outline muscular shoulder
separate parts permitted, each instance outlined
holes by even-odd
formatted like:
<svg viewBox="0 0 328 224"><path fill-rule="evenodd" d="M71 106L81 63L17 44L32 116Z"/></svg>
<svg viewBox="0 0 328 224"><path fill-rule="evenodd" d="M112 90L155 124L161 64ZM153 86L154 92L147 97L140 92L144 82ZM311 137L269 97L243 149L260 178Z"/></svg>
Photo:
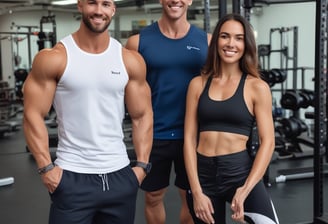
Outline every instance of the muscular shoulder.
<svg viewBox="0 0 328 224"><path fill-rule="evenodd" d="M132 50L138 51L139 41L139 36L140 38L139 34L135 34L137 35L133 35L129 37L125 45L126 48Z"/></svg>
<svg viewBox="0 0 328 224"><path fill-rule="evenodd" d="M63 45L59 43L52 48L46 49L42 49L42 50L38 52L33 61L32 68L32 73L35 75L42 76L40 75L54 76L55 78L59 78L60 74L61 76L66 66L66 51Z"/></svg>
<svg viewBox="0 0 328 224"><path fill-rule="evenodd" d="M137 51L128 49L123 47L122 50L122 54L124 63L130 78L132 78L136 76L141 76L139 75L145 76L146 72L146 66L145 62L143 58Z"/></svg>

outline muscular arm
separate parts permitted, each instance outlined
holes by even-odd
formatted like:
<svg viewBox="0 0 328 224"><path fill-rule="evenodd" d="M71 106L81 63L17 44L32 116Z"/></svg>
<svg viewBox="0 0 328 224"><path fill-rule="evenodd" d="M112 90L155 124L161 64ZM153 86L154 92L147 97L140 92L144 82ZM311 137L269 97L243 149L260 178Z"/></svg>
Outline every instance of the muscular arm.
<svg viewBox="0 0 328 224"><path fill-rule="evenodd" d="M43 50L37 54L34 60L31 71L24 84L24 115L23 124L26 141L29 148L36 160L38 167L43 167L51 163L48 145L48 134L44 119L51 107L56 87L56 77L58 68L52 59L55 55L54 50Z"/></svg>
<svg viewBox="0 0 328 224"><path fill-rule="evenodd" d="M129 81L126 87L125 94L125 102L130 116L132 120L132 137L135 150L138 161L148 162L151 149L152 145L153 131L153 114L151 104L151 96L150 89L146 80L146 66L144 61L140 54L134 51L131 51L123 48L123 54L124 60L129 76Z"/></svg>
<svg viewBox="0 0 328 224"><path fill-rule="evenodd" d="M32 69L25 82L23 90L24 94L24 108L23 127L26 141L31 153L32 153L37 164L38 168L44 167L51 163L51 158L48 143L48 132L44 120L45 117L48 113L51 107L56 87L58 75L60 73L60 69L65 65L63 58L59 50L47 49L39 52L34 59ZM42 180L50 192L52 192L56 185L47 177L51 176L48 173L42 176Z"/></svg>

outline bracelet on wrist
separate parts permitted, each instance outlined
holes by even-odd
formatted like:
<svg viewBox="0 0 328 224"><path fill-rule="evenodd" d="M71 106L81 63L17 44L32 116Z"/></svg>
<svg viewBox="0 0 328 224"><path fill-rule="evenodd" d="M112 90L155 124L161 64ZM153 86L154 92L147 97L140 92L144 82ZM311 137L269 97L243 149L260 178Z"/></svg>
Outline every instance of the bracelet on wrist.
<svg viewBox="0 0 328 224"><path fill-rule="evenodd" d="M40 175L44 174L51 170L55 167L55 164L54 163L50 163L50 164L44 167L40 168L37 170Z"/></svg>

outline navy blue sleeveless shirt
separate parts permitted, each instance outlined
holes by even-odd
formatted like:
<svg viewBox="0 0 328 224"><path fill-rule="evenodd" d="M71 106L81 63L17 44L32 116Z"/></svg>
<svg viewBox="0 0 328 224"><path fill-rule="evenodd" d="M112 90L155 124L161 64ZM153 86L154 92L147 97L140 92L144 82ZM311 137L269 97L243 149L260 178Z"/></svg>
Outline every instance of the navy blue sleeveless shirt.
<svg viewBox="0 0 328 224"><path fill-rule="evenodd" d="M145 60L147 67L147 80L150 86L152 94L152 103L154 115L154 139L170 140L183 139L184 119L185 114L186 94L189 83L191 79L200 74L201 69L205 62L207 55L208 46L207 33L204 31L192 25L186 35L179 39L171 39L165 36L161 33L157 21L141 30L138 50Z"/></svg>

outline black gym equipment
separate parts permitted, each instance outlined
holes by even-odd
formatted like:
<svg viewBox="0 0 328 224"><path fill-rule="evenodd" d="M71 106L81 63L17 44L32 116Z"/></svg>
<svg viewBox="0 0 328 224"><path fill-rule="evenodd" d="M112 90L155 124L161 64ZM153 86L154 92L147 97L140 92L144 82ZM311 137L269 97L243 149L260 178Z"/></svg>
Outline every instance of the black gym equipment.
<svg viewBox="0 0 328 224"><path fill-rule="evenodd" d="M326 108L327 96L327 71L328 67L327 54L328 50L327 35L328 22L327 20L328 14L327 10L328 0L315 0L316 8L316 19L315 26L316 24L315 37L315 54L314 97L314 101L313 105L314 109L314 127L313 162L313 169L312 169L314 178L313 185L313 220L309 223L316 224L328 224L328 215L326 210L324 213L324 202L327 202L327 197L324 197L323 191L324 187L324 177L325 171L324 158L328 163L327 134L327 112ZM254 3L265 4L267 5L274 4L305 2L307 0L292 1L264 0L254 0ZM262 57L267 56L268 49L271 50L269 46L264 46L259 53L262 53ZM293 85L293 89L297 89L297 73L294 69ZM294 40L294 53L297 52L297 42ZM294 60L294 64L293 68L297 68L296 60ZM293 34L297 34L297 29L295 29ZM268 69L262 66L261 69ZM294 116L298 116L297 112Z"/></svg>
<svg viewBox="0 0 328 224"><path fill-rule="evenodd" d="M299 118L295 117L291 117L287 118L283 118L278 122L282 125L279 127L278 125L278 129L280 128L281 132L284 136L285 138L290 139L294 139L301 135L302 133L306 132L308 128L304 121Z"/></svg>
<svg viewBox="0 0 328 224"><path fill-rule="evenodd" d="M314 129L314 141L315 145L314 150L314 179L313 194L314 198L313 205L314 203L313 216L313 223L323 223L328 224L328 217L327 210L324 214L324 196L323 192L324 184L323 179L324 181L324 161L325 153L328 154L327 143L327 111L326 107L327 99L327 91L328 87L327 82L327 68L328 70L327 59L328 48L327 39L327 19L328 13L327 8L328 0L318 0L316 3L316 19L315 52L315 89L314 118L315 122ZM327 196L326 198L326 204L327 202Z"/></svg>
<svg viewBox="0 0 328 224"><path fill-rule="evenodd" d="M2 61L2 42L1 41L5 39L9 39L8 38L7 36L3 37L0 36L0 80L4 79L3 78L3 74Z"/></svg>
<svg viewBox="0 0 328 224"><path fill-rule="evenodd" d="M16 30L16 32L3 32L1 33L6 34L15 35L17 39L19 35L20 36L24 36L24 38L27 38L28 58L28 66L30 69L32 61L31 44L31 36L35 36L35 34L33 31L33 30L39 28L36 26L22 25L18 25L13 22L11 26L11 29L15 28ZM23 32L19 31L19 32L17 31L22 29L27 29L27 32ZM18 48L17 51L17 57L19 57L18 52ZM17 49L18 47L18 42L16 42L17 44Z"/></svg>
<svg viewBox="0 0 328 224"><path fill-rule="evenodd" d="M275 119L276 123L276 129L277 133L276 140L276 149L283 158L298 157L296 158L304 157L313 156L313 151L314 145L312 137L309 136L310 131L308 127L304 121L300 117L300 109L305 109L309 107L314 107L314 90L304 89L304 71L309 69L305 67L301 69L302 73L301 79L302 83L301 89L287 89L282 91L282 95L280 100L280 104L283 109L292 111L292 115L288 118L284 117L278 117ZM297 80L293 80L293 85L299 81ZM298 70L301 68L296 68L294 70Z"/></svg>
<svg viewBox="0 0 328 224"><path fill-rule="evenodd" d="M268 83L270 87L272 87L276 84L278 83L282 83L286 80L287 74L285 69L272 68L274 69L266 70L261 70L260 73L263 79Z"/></svg>
<svg viewBox="0 0 328 224"><path fill-rule="evenodd" d="M38 34L38 36L39 40L37 42L39 51L47 47L46 44L49 43L50 45L49 47L53 47L56 43L57 42L56 33L56 26L55 15L51 15L50 11L48 16L42 16L40 20L40 30ZM52 27L52 31L48 32L44 32L44 27L46 24L50 24Z"/></svg>
<svg viewBox="0 0 328 224"><path fill-rule="evenodd" d="M14 116L13 111L13 104L15 96L14 89L9 87L9 83L5 81L0 81L0 137L4 137L5 135L9 135L19 130L20 125L21 127L21 121L17 121L10 119Z"/></svg>
<svg viewBox="0 0 328 224"><path fill-rule="evenodd" d="M308 118L314 118L314 137L313 173L314 178L313 185L313 219L311 223L316 224L328 224L328 216L327 211L324 211L324 203L326 198L323 193L324 185L324 177L328 166L324 164L325 158L328 163L327 134L327 111L326 107L327 97L327 71L328 67L327 56L328 49L327 40L327 18L328 14L327 9L328 0L318 0L316 3L316 21L315 44L315 72L314 81L315 85L314 98L314 114L309 113L305 115Z"/></svg>
<svg viewBox="0 0 328 224"><path fill-rule="evenodd" d="M298 27L283 27L279 28L272 28L270 31L270 44L266 45L259 45L259 56L262 61L261 69L262 78L268 83L270 87L275 87L276 84L281 84L280 88L271 88L272 92L281 94L280 107L274 97L273 102L273 113L276 129L276 145L275 149L278 153L278 158L288 158L296 156L300 157L313 155L313 150L307 150L310 151L302 154L302 148L313 148L313 140L307 138L303 133L307 131L307 126L304 122L300 120L300 110L314 105L314 91L305 89L305 71L314 68L304 67L297 67L297 47ZM280 57L280 64L281 68L270 68L270 57L272 53L279 53ZM273 39L273 34L279 31L280 37L280 49L271 49L271 43ZM293 43L292 47L284 45L283 39L287 32L292 32L293 36ZM288 75L292 74L292 84L291 82L292 89L286 89L290 80ZM291 114L289 118L286 117L288 110L291 110ZM301 88L298 90L298 84L301 83ZM289 50L292 50L293 54L289 55ZM267 66L265 63L265 59L267 59ZM288 67L291 63L293 67ZM302 138L297 136L302 135Z"/></svg>
<svg viewBox="0 0 328 224"><path fill-rule="evenodd" d="M38 38L37 43L40 50L48 46L47 42L51 43L49 47L53 47L57 42L56 35L56 27L55 16L48 11L49 15L47 16L42 16L40 20L40 26L40 31L36 32L34 30L39 28L38 26L19 25L12 23L11 29L15 28L17 30L14 32L0 32L2 34L8 35L9 40L14 40L16 43L17 52L15 52L13 63L16 67L14 72L15 80L15 86L16 100L21 101L23 98L23 94L22 89L24 82L27 77L29 70L31 67L32 60L31 45L31 36L37 36ZM19 67L21 57L18 54L18 42L27 38L28 62L28 69L24 69ZM50 23L51 27L51 31L47 25L47 32L45 32L45 25ZM22 28L27 29L27 32L21 32ZM1 68L0 81L2 78L2 66ZM0 60L1 58L1 52L0 53ZM0 49L1 50L1 44Z"/></svg>
<svg viewBox="0 0 328 224"><path fill-rule="evenodd" d="M28 75L28 71L25 69L18 69L14 72L15 80L15 90L16 98L22 100L23 96L23 92L22 91L23 85Z"/></svg>
<svg viewBox="0 0 328 224"><path fill-rule="evenodd" d="M310 106L314 106L314 91L305 89L296 89L298 90L289 89L284 92L280 101L281 106L286 109L290 109L291 110L296 111L302 108L307 108Z"/></svg>
<svg viewBox="0 0 328 224"><path fill-rule="evenodd" d="M299 114L299 110L314 106L314 91L305 89L288 89L283 93L281 98L280 103L283 108L287 110L292 110L292 116L287 118L283 117L276 118L276 130L279 137L276 138L277 142L276 146L279 146L279 150L284 156L289 154L293 157L302 157L313 156L313 149L314 145L312 137L309 136L310 130L306 123L300 118ZM311 149L305 152L301 147Z"/></svg>
<svg viewBox="0 0 328 224"><path fill-rule="evenodd" d="M258 53L259 57L268 56L270 55L271 49L271 45L269 44L261 44L259 45L258 46Z"/></svg>
<svg viewBox="0 0 328 224"><path fill-rule="evenodd" d="M291 68L297 68L297 57L298 33L298 29L297 25L292 27L287 27L271 28L269 36L269 44L262 44L258 46L258 54L260 66L262 70L267 71L271 71L271 55L278 53L280 57L280 70L284 71L284 69L286 73L291 63ZM285 45L284 39L286 39L287 34L292 32L293 36L293 45L291 49L292 53L290 56L289 47ZM280 48L276 49L277 48L273 49L272 45L274 37L277 32L279 33L279 40L275 40L280 42ZM296 81L297 71L293 70L293 77ZM297 86L295 84L293 87Z"/></svg>
<svg viewBox="0 0 328 224"><path fill-rule="evenodd" d="M314 142L312 138L308 135L309 129L305 122L301 118L292 116L288 118L280 118L277 122L275 129L275 150L278 154L279 159L294 158L298 158L313 157L313 152Z"/></svg>

